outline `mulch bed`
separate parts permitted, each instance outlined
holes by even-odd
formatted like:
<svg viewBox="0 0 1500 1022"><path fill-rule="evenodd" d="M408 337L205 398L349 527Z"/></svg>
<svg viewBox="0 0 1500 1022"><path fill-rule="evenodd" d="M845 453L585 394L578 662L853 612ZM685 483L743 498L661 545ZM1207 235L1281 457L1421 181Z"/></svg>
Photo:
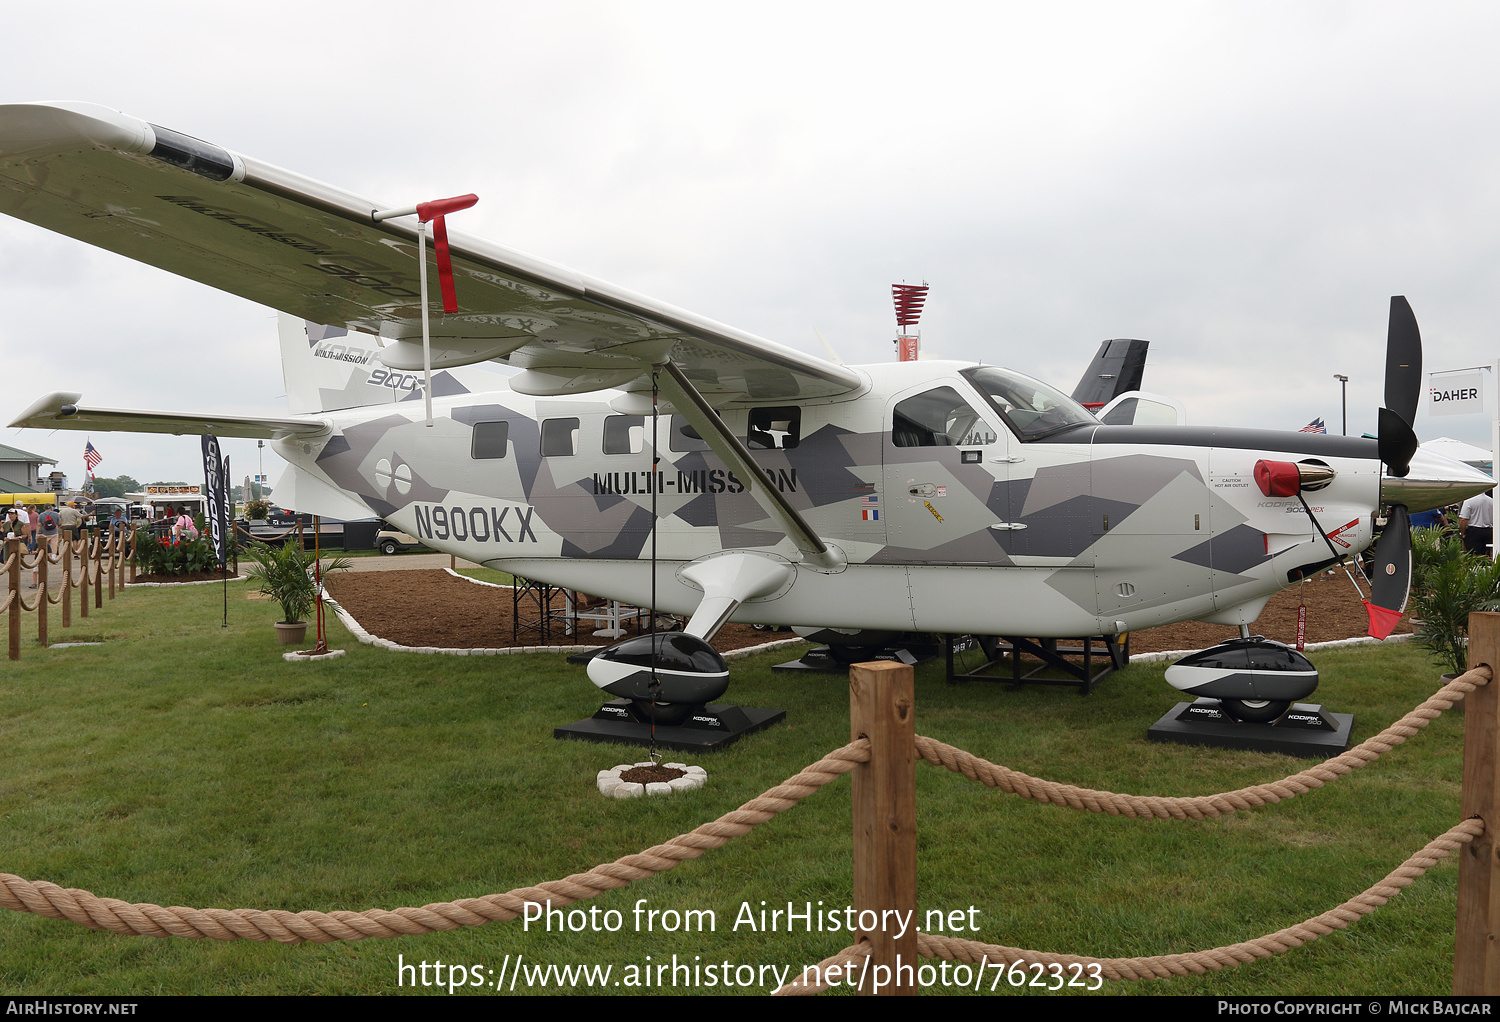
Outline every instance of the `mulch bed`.
<svg viewBox="0 0 1500 1022"><path fill-rule="evenodd" d="M534 603L522 612L523 626L513 640L511 590L475 585L439 569L340 573L327 579L328 590L370 633L404 645L449 648L488 648L544 644L539 629L526 621L537 613ZM1307 608L1307 643L1363 636L1369 619L1347 578L1340 574L1331 578L1323 576L1274 595L1251 631L1291 644L1295 642L1298 607L1305 597ZM1235 627L1194 622L1186 622L1131 633L1131 653L1204 648L1239 634ZM748 625L730 624L721 629L712 644L722 652L792 636L789 632L757 631ZM589 623L581 623L578 636L565 635L561 623L553 621L547 645L606 645L616 640L592 635ZM554 595L553 610L564 609L561 594ZM1412 631L1405 618L1395 631Z"/></svg>
<svg viewBox="0 0 1500 1022"><path fill-rule="evenodd" d="M336 573L325 580L328 591L370 633L403 645L448 648L500 648L521 645L608 645L618 640L591 634L596 624L580 621L577 635L565 635L563 621L553 620L546 642L534 621L539 615L535 600L521 607L522 627L513 633L513 601L511 589L476 585L439 569ZM777 639L795 637L789 632L756 631L751 625L730 624L723 627L711 643L721 652L748 647ZM560 613L566 608L561 592L554 594L550 608Z"/></svg>
<svg viewBox="0 0 1500 1022"><path fill-rule="evenodd" d="M1322 575L1273 595L1258 620L1251 625L1251 633L1295 645L1298 609L1304 598L1307 606L1306 642L1310 643L1365 636L1368 628L1368 614L1347 577L1341 571L1335 576ZM1238 635L1237 627L1194 622L1181 623L1133 632L1130 638L1130 653L1201 649ZM1405 617L1393 632L1397 634L1414 631Z"/></svg>

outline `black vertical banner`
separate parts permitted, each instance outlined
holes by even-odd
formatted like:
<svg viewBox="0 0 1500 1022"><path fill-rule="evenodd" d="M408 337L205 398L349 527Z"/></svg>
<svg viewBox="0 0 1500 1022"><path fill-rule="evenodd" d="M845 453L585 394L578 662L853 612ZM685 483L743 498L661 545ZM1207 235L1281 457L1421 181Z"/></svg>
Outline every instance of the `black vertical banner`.
<svg viewBox="0 0 1500 1022"><path fill-rule="evenodd" d="M201 439L205 477L205 491L207 502L205 510L210 539L221 571L226 565L228 554L225 530L225 480L217 438L211 435L203 435Z"/></svg>

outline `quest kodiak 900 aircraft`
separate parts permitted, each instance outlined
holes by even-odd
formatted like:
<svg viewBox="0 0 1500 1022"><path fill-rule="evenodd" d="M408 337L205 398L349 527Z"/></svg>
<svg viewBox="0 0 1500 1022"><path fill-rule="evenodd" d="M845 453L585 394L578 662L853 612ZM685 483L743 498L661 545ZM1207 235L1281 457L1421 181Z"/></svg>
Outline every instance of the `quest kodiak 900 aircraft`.
<svg viewBox="0 0 1500 1022"><path fill-rule="evenodd" d="M280 310L290 417L253 418L87 407L76 393L45 396L12 424L36 428L111 429L269 438L289 465L276 490L284 505L345 519L382 516L429 545L499 569L643 605L690 616L688 633L707 639L727 620L853 629L1044 636L1113 633L1191 618L1248 625L1276 590L1371 544L1374 512L1384 503L1417 511L1488 489L1490 480L1463 465L1417 454L1412 425L1420 382L1421 342L1406 299L1393 298L1380 440L1243 429L1103 424L1074 400L1041 383L997 366L935 360L854 367L816 358L509 249L455 233L449 241L457 309L430 318L431 421L426 420L418 228L407 220L376 218L380 204L100 106L60 103L0 106L0 211ZM1391 528L1379 551L1372 620L1403 608L1411 564L1406 529ZM474 365L489 360L522 370L508 380ZM653 587L650 536L656 523L658 563Z"/></svg>

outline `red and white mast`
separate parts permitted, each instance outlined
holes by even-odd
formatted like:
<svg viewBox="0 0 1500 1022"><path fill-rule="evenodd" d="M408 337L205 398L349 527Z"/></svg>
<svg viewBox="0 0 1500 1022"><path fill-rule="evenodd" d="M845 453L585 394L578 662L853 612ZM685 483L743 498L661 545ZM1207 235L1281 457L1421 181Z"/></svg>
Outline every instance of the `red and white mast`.
<svg viewBox="0 0 1500 1022"><path fill-rule="evenodd" d="M921 285L893 284L892 290L898 328L896 343L899 361L915 361L919 357L920 333L914 330L924 305L929 287L925 282Z"/></svg>

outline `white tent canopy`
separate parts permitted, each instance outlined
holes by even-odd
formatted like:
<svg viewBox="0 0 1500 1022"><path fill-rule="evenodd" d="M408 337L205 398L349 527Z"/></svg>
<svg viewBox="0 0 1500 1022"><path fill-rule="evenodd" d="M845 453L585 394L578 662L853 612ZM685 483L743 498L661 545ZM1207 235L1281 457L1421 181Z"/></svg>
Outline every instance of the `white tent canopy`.
<svg viewBox="0 0 1500 1022"><path fill-rule="evenodd" d="M1490 473L1493 457L1490 451L1452 438L1441 437L1421 444L1421 449L1453 460L1462 462L1479 468Z"/></svg>

